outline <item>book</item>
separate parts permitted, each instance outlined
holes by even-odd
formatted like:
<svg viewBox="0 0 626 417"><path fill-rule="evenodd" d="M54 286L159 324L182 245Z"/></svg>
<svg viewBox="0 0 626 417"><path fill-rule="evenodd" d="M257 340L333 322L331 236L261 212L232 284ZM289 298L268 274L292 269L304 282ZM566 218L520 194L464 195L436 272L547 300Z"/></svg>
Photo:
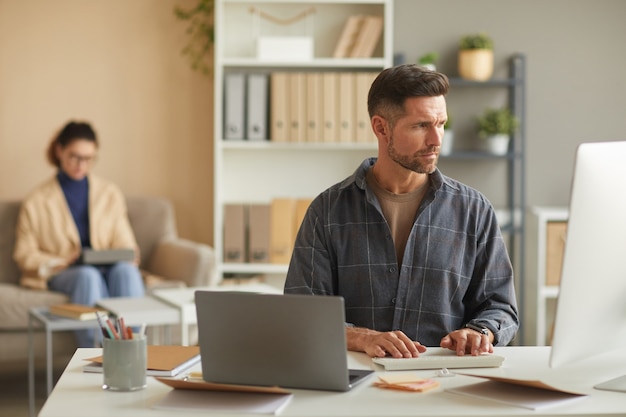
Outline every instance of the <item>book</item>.
<svg viewBox="0 0 626 417"><path fill-rule="evenodd" d="M189 369L200 362L200 352L198 346L159 345L147 345L147 375L152 376L173 377ZM102 356L85 359L90 362L83 367L83 372L87 372L102 373Z"/></svg>
<svg viewBox="0 0 626 417"><path fill-rule="evenodd" d="M345 24L333 54L333 58L343 58L348 57L353 49L364 19L364 15L353 15L348 17Z"/></svg>
<svg viewBox="0 0 626 417"><path fill-rule="evenodd" d="M383 17L372 15L370 16L365 16L364 20L362 24L357 38L349 56L353 58L367 58L371 57L381 37L383 29Z"/></svg>
<svg viewBox="0 0 626 417"><path fill-rule="evenodd" d="M96 320L97 318L96 312L104 314L107 314L107 311L100 308L77 304L67 303L49 306L49 310L50 314L82 321L91 320Z"/></svg>

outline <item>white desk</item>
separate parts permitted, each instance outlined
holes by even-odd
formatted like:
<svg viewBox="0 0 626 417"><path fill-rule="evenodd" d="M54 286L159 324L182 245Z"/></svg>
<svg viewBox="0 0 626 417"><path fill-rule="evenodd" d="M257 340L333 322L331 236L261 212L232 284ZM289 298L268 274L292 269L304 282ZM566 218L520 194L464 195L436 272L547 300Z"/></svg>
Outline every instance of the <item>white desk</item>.
<svg viewBox="0 0 626 417"><path fill-rule="evenodd" d="M154 290L153 296L163 302L175 308L179 311L182 345L189 345L190 336L189 333L189 326L197 323L195 303L194 297L197 290L212 291L235 291L252 292L276 294L282 294L282 290L263 283L253 283L249 284L224 285L209 287L195 287L173 288Z"/></svg>
<svg viewBox="0 0 626 417"><path fill-rule="evenodd" d="M557 382L570 388L590 393L590 395L568 404L536 411L463 396L447 392L444 389L484 381L480 379L459 375L440 379L441 387L425 393L412 393L379 389L372 386L375 376L345 393L301 390L293 390L294 397L283 412L281 416L366 416L387 417L425 415L432 416L541 416L626 415L626 394L591 389L594 384L626 373L626 364L622 354L620 367L609 357L598 358L555 373L547 367L549 352L549 347L496 347L496 353L506 357L501 372L521 371L532 374L549 382ZM39 417L151 417L172 416L172 410L157 410L150 407L168 393L170 388L150 377L146 389L128 393L109 392L101 390L102 374L82 373L83 359L100 354L100 349L78 349L41 411ZM363 354L349 353L350 367L383 369L372 364L370 359ZM181 411L186 417L205 416L212 414ZM415 371L419 376L429 377L434 375L434 371Z"/></svg>

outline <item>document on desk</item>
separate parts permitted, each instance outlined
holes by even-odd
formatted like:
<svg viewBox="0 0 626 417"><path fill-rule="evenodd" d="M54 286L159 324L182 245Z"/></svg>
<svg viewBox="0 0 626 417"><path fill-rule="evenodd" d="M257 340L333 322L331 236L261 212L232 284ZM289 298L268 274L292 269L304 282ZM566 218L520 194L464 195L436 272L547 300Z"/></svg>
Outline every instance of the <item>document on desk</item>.
<svg viewBox="0 0 626 417"><path fill-rule="evenodd" d="M535 410L561 405L584 398L587 394L570 390L565 390L538 380L519 378L515 378L467 373L458 373L456 374L488 379L488 381L447 389L446 391L457 394L499 402L514 406Z"/></svg>
<svg viewBox="0 0 626 417"><path fill-rule="evenodd" d="M256 393L207 391L179 390L175 389L166 394L163 398L153 405L154 409L197 411L227 413L279 414L285 408L292 397L292 394L266 394Z"/></svg>

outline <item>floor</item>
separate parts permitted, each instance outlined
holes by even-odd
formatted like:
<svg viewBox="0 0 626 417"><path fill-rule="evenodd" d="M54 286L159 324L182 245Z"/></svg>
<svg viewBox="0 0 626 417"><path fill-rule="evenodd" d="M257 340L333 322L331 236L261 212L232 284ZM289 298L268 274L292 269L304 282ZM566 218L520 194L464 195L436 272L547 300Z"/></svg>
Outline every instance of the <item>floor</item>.
<svg viewBox="0 0 626 417"><path fill-rule="evenodd" d="M0 373L0 416L5 417L29 417L28 400L28 373L26 369L22 372ZM36 412L38 413L45 401L46 384L45 381L45 370L38 370L35 375L36 387L35 385L36 399ZM60 375L61 371L55 371L55 375Z"/></svg>

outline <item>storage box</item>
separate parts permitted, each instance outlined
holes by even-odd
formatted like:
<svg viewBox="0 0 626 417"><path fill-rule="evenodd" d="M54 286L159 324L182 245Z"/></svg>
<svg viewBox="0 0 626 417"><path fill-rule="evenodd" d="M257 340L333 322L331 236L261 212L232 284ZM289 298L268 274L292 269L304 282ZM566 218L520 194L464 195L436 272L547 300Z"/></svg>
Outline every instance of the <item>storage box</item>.
<svg viewBox="0 0 626 417"><path fill-rule="evenodd" d="M264 61L284 62L301 61L309 61L313 59L314 53L314 42L312 37L304 37L290 36L288 37L259 37L257 43L257 59Z"/></svg>
<svg viewBox="0 0 626 417"><path fill-rule="evenodd" d="M552 286L559 286L564 253L567 229L567 221L548 221L546 227L546 281L545 285Z"/></svg>

